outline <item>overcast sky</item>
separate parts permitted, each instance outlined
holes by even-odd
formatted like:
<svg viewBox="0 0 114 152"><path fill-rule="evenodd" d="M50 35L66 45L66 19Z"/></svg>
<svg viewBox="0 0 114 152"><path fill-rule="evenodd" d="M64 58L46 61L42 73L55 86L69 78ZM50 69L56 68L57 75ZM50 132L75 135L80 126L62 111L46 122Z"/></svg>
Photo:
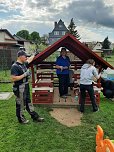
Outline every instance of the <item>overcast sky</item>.
<svg viewBox="0 0 114 152"><path fill-rule="evenodd" d="M6 28L13 34L20 30L25 29L29 30L30 32L37 31L41 34L39 35L47 34L53 30L55 21L59 21L59 19L62 19L65 23L66 26L68 26L70 22L71 18L74 18L74 21L77 27L78 33L79 33L81 37L81 41L103 41L106 36L108 36L110 41L114 43L114 0L22 0L24 1L18 0L0 0L0 28Z"/></svg>

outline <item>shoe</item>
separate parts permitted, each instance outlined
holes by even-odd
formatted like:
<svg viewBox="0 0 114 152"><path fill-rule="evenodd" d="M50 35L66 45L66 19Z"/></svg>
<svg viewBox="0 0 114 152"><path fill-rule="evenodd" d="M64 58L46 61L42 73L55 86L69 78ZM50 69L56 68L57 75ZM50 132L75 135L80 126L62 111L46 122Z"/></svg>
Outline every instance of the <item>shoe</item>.
<svg viewBox="0 0 114 152"><path fill-rule="evenodd" d="M84 113L84 109L79 108L80 113Z"/></svg>
<svg viewBox="0 0 114 152"><path fill-rule="evenodd" d="M40 117L36 118L38 119L33 119L34 122L44 122L44 118Z"/></svg>
<svg viewBox="0 0 114 152"><path fill-rule="evenodd" d="M25 119L18 122L21 124L28 124L29 122L30 121Z"/></svg>
<svg viewBox="0 0 114 152"><path fill-rule="evenodd" d="M65 94L65 96L71 96L71 94Z"/></svg>
<svg viewBox="0 0 114 152"><path fill-rule="evenodd" d="M93 110L93 112L98 112L99 111L99 107L97 110Z"/></svg>
<svg viewBox="0 0 114 152"><path fill-rule="evenodd" d="M70 87L70 90L73 90L73 87Z"/></svg>
<svg viewBox="0 0 114 152"><path fill-rule="evenodd" d="M66 99L68 97L65 95L59 97L62 98Z"/></svg>
<svg viewBox="0 0 114 152"><path fill-rule="evenodd" d="M80 113L84 113L84 111L80 110Z"/></svg>

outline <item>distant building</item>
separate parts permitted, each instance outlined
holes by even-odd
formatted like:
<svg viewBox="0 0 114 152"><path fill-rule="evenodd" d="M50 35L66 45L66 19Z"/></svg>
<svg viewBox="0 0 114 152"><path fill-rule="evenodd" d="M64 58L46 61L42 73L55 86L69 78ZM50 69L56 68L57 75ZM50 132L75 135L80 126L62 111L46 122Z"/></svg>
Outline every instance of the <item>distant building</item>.
<svg viewBox="0 0 114 152"><path fill-rule="evenodd" d="M10 68L13 61L16 60L17 54L17 50L18 52L19 47L16 40L14 38L12 34L6 29L0 29L0 69L6 69Z"/></svg>
<svg viewBox="0 0 114 152"><path fill-rule="evenodd" d="M93 48L91 49L94 50L102 50L102 42L97 42Z"/></svg>
<svg viewBox="0 0 114 152"><path fill-rule="evenodd" d="M102 42L98 42L92 41L94 42L84 42L83 44L89 48L98 55L101 56L102 56L103 51L102 48Z"/></svg>
<svg viewBox="0 0 114 152"><path fill-rule="evenodd" d="M12 34L6 29L0 29L0 49L11 49L13 46L13 49L15 45L16 47L17 42L14 38Z"/></svg>
<svg viewBox="0 0 114 152"><path fill-rule="evenodd" d="M20 47L24 47L26 51L28 54L31 53L31 49L34 44L34 43L21 37L14 34L13 36L17 42L17 43Z"/></svg>
<svg viewBox="0 0 114 152"><path fill-rule="evenodd" d="M67 31L68 33L68 30L65 25L63 21L60 19L58 23L56 21L55 23L53 31L50 33L49 34L49 45L51 45L56 42L56 41L62 37L66 34Z"/></svg>
<svg viewBox="0 0 114 152"><path fill-rule="evenodd" d="M114 47L114 43L111 43L110 47L113 51Z"/></svg>
<svg viewBox="0 0 114 152"><path fill-rule="evenodd" d="M31 46L34 44L30 41L28 41L18 36L14 35L13 35L6 29L0 29L0 69L9 69L11 66L12 62L14 62L15 61L17 57L17 53L20 47L24 47L27 51L27 53L31 53L29 51L31 50Z"/></svg>
<svg viewBox="0 0 114 152"><path fill-rule="evenodd" d="M83 42L83 44L92 50L95 46L97 42L93 41L91 42Z"/></svg>

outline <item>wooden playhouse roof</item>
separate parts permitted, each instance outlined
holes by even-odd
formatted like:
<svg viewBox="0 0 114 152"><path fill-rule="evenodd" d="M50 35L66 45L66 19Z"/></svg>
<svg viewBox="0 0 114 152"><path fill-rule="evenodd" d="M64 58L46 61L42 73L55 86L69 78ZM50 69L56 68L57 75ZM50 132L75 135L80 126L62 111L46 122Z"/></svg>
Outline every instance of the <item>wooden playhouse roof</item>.
<svg viewBox="0 0 114 152"><path fill-rule="evenodd" d="M114 69L111 65L104 60L96 54L90 49L83 44L73 36L71 34L67 34L64 36L52 45L47 48L36 56L30 64L31 67L33 64L37 65L40 61L40 63L53 53L61 47L65 47L66 48L76 56L82 60L84 63L87 59L91 58L95 60L96 64L100 66L105 69L108 67L112 69Z"/></svg>

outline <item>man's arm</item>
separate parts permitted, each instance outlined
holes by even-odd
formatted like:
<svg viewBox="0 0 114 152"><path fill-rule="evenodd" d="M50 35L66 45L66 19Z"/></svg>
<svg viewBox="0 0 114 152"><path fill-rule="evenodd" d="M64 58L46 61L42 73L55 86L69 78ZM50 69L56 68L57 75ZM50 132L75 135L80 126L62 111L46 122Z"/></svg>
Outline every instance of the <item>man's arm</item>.
<svg viewBox="0 0 114 152"><path fill-rule="evenodd" d="M101 77L101 73L97 74L99 73L97 71L95 67L93 72L94 76L97 80Z"/></svg>
<svg viewBox="0 0 114 152"><path fill-rule="evenodd" d="M95 77L97 80L101 77L101 73L100 73Z"/></svg>
<svg viewBox="0 0 114 152"><path fill-rule="evenodd" d="M19 76L11 75L11 81L16 82L14 81L18 81L24 78L26 76L23 74Z"/></svg>
<svg viewBox="0 0 114 152"><path fill-rule="evenodd" d="M31 74L29 70L29 68L26 72L21 75L17 76L19 75L15 75L16 73L15 72L11 74L11 81L16 82L14 81L18 81L24 78L25 77L32 75ZM16 70L15 69L15 71L16 71Z"/></svg>
<svg viewBox="0 0 114 152"><path fill-rule="evenodd" d="M27 58L27 62L30 63L32 62L35 56L33 54L31 57Z"/></svg>

